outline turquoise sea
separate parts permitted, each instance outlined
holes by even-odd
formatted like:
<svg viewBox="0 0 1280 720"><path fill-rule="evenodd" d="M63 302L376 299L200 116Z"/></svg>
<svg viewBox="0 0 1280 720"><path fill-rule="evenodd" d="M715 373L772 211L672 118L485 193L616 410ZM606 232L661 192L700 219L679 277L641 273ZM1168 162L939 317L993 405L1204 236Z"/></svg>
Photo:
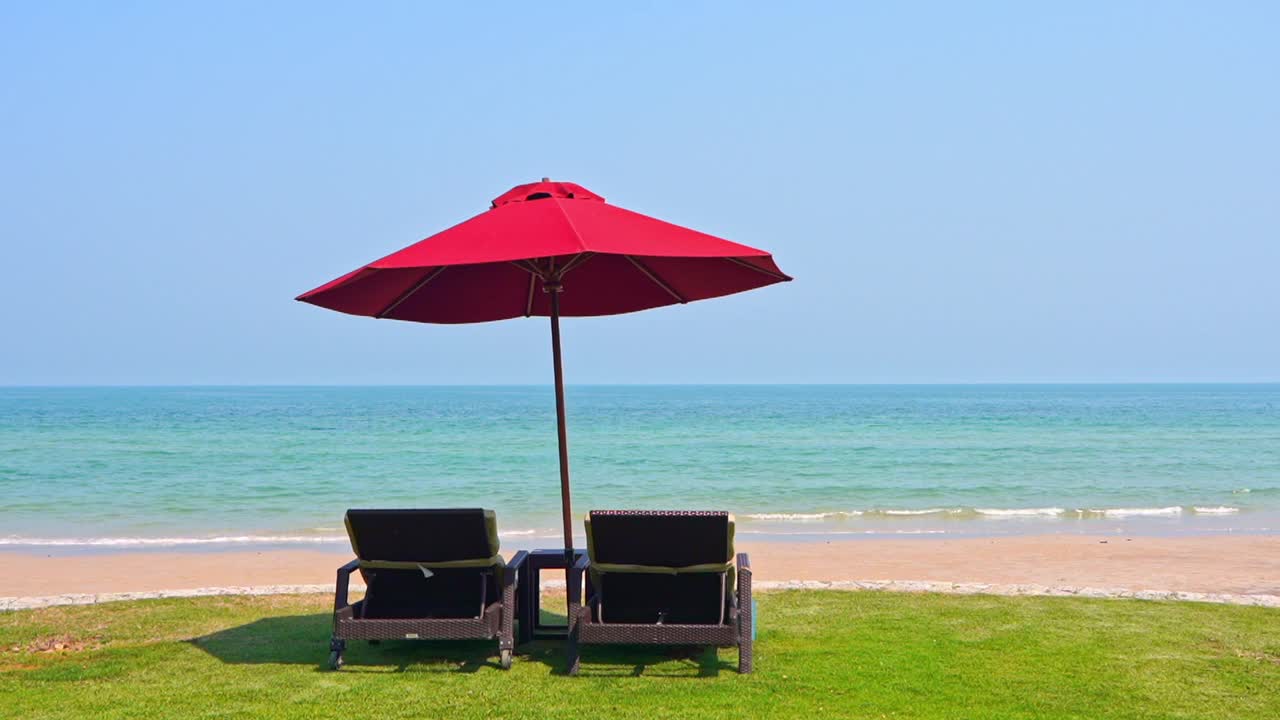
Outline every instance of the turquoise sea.
<svg viewBox="0 0 1280 720"><path fill-rule="evenodd" d="M972 386L593 386L568 389L575 512L598 508L722 508L736 512L743 534L783 537L994 534L1036 532L1280 532L1280 385ZM559 507L553 401L549 387L178 387L170 388L3 388L0 399L0 544L12 547L150 547L341 543L341 513L352 506L483 506L497 509L509 545L555 544Z"/></svg>

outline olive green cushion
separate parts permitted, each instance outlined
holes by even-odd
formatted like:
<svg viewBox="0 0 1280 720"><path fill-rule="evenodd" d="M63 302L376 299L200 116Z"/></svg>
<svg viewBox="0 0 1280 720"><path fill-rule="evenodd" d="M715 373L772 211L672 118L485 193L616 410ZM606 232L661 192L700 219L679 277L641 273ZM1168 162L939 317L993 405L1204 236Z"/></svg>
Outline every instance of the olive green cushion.
<svg viewBox="0 0 1280 720"><path fill-rule="evenodd" d="M663 574L704 573L733 572L734 553L735 521L734 516L730 513L727 524L727 557L722 561L680 566L644 563L611 563L598 561L595 536L590 515L584 520L587 542L588 555L591 559L592 572L615 572ZM687 543L698 543L698 538L688 538Z"/></svg>
<svg viewBox="0 0 1280 720"><path fill-rule="evenodd" d="M424 518L437 517L429 513L453 513L466 511L403 511L403 515L395 511L349 511L344 519L353 550L360 560L360 567L394 569L437 568L502 567L506 564L499 553L500 545L495 511L482 510L486 543L471 542L471 547L475 550L487 543L485 556L469 557L440 557L439 550L447 545L447 538L430 540L423 536L418 542L409 542L416 546L420 542L429 543L430 550L422 550L423 555L415 557L416 551L394 543L389 548L384 539L382 552L374 551L381 555L390 555L392 560L385 557L367 557L360 544L351 517L351 512L379 513L372 527L366 521L364 529L371 532L390 525L388 529L394 531L394 523L421 523ZM414 525L402 526L402 530L409 531Z"/></svg>

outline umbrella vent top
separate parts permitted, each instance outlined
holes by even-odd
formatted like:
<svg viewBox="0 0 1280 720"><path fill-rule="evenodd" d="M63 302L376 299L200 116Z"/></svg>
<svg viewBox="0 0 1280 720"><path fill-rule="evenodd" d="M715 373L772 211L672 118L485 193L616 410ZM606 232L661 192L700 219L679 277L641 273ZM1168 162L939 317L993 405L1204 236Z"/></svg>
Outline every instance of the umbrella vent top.
<svg viewBox="0 0 1280 720"><path fill-rule="evenodd" d="M492 201L491 210L512 203L533 201L551 198L579 200L589 200L603 202L604 198L575 183L550 181L544 179L543 181L516 186Z"/></svg>

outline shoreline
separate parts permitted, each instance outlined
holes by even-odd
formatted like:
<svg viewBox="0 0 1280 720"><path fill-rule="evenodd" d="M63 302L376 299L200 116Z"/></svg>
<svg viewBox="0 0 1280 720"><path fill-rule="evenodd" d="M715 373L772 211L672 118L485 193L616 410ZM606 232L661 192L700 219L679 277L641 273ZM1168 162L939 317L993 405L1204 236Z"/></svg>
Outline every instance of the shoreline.
<svg viewBox="0 0 1280 720"><path fill-rule="evenodd" d="M1071 597L1091 599L1197 602L1271 608L1280 609L1280 595L1260 594L1206 593L1165 590L1141 590L1024 584L952 583L894 580L838 581L762 581L754 584L753 589L758 592L789 591L847 591L933 593L957 595L992 595L1010 597ZM49 596L23 597L0 597L0 612L159 599L235 596L314 595L328 596L332 591L330 585L300 585L230 586L118 593L77 593ZM564 581L543 581L542 589L559 590L563 600ZM364 592L365 586L352 583L348 590L353 593Z"/></svg>
<svg viewBox="0 0 1280 720"><path fill-rule="evenodd" d="M1280 536L1280 508L1243 510L1238 507L1171 506L1162 508L1063 509L1059 508L978 509L960 507L912 510L737 513L737 537L744 542L811 542L929 538L970 539L1058 535L1084 537L1201 537L1267 535ZM350 543L341 527L298 527L284 530L260 528L159 532L152 534L76 534L56 532L0 535L0 553L92 554L126 552L169 552L182 553L308 549L344 552ZM499 536L505 549L514 550L559 545L560 531L548 522L536 523L537 529L500 529ZM574 544L585 546L585 536L577 533Z"/></svg>
<svg viewBox="0 0 1280 720"><path fill-rule="evenodd" d="M764 587L856 589L981 590L1006 594L1047 594L1125 597L1147 592L1180 600L1179 594L1263 597L1280 597L1280 535L1160 536L1073 535L1067 534L968 538L928 537L905 539L862 538L803 542L739 540L738 550L750 553L756 581ZM6 572L0 575L0 608L16 599L205 591L204 595L275 586L314 587L323 592L331 591L335 569L351 554L344 546L330 548L246 549L189 552L162 550L62 554L0 550Z"/></svg>

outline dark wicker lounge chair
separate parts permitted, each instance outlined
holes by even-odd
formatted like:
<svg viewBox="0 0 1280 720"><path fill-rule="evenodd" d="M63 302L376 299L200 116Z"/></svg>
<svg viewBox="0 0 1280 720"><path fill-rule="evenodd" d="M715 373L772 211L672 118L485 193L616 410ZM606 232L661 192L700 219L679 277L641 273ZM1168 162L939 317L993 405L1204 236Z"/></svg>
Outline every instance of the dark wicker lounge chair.
<svg viewBox="0 0 1280 720"><path fill-rule="evenodd" d="M752 612L751 573L747 554L733 555L733 516L722 512L653 511L591 511L587 520L588 553L573 566L568 577L570 628L568 643L568 673L578 673L580 645L605 644L702 645L739 648L739 673L752 672ZM583 605L581 598L585 573L590 573L592 595Z"/></svg>
<svg viewBox="0 0 1280 720"><path fill-rule="evenodd" d="M477 509L403 510L350 510L346 513L346 524L356 558L338 570L334 612L334 627L329 664L335 670L342 666L347 640L419 639L438 640L467 639L498 639L501 667L510 668L514 643L515 589L518 569L526 554L518 551L510 563L504 563L500 554L494 512ZM348 603L350 573L358 570L367 586L363 600Z"/></svg>

